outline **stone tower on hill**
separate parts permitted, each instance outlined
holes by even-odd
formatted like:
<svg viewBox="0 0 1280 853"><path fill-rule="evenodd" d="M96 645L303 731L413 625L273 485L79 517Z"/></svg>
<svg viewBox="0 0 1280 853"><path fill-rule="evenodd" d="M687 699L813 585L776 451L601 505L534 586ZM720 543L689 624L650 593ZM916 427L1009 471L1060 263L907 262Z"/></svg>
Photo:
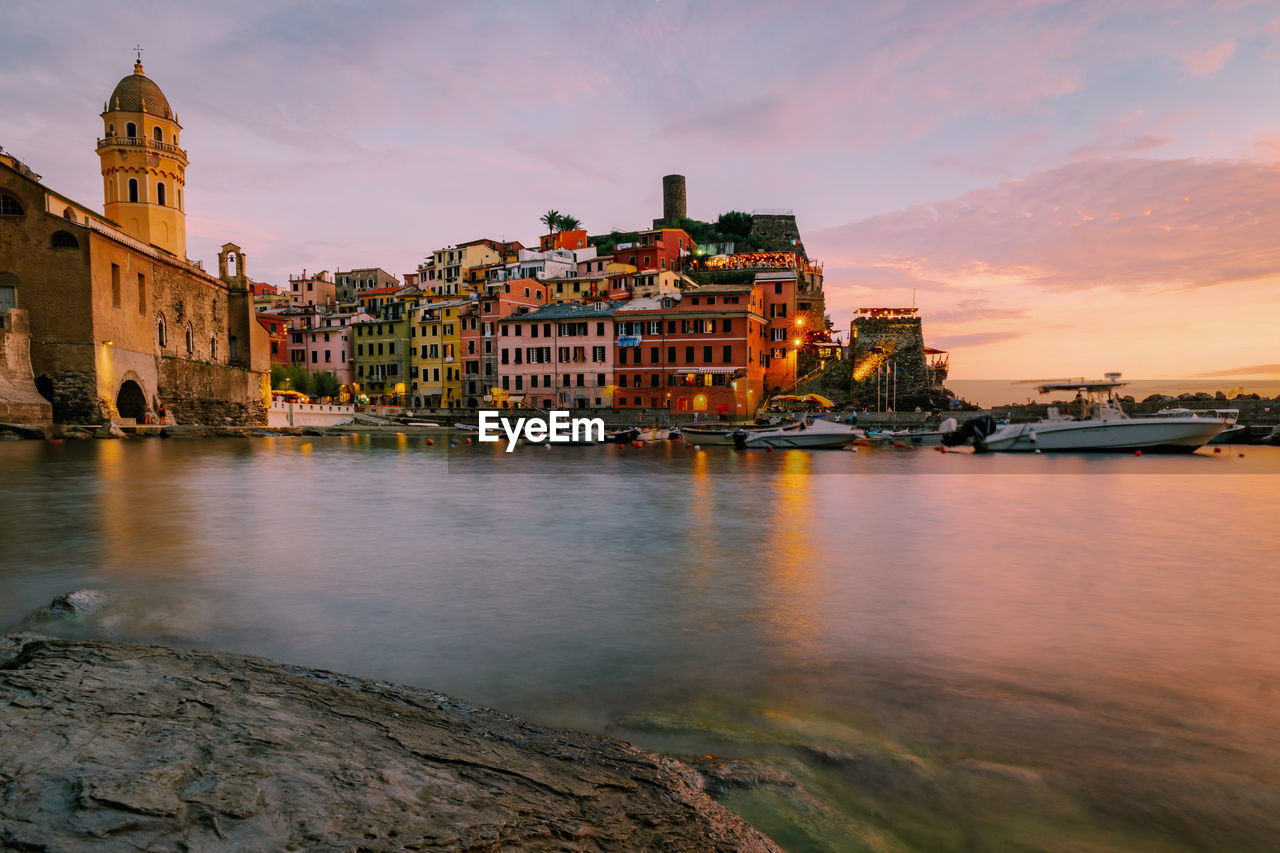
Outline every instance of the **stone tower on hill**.
<svg viewBox="0 0 1280 853"><path fill-rule="evenodd" d="M751 236L760 238L763 242L762 250L767 251L780 251L795 252L808 259L793 210L755 210L752 214Z"/></svg>

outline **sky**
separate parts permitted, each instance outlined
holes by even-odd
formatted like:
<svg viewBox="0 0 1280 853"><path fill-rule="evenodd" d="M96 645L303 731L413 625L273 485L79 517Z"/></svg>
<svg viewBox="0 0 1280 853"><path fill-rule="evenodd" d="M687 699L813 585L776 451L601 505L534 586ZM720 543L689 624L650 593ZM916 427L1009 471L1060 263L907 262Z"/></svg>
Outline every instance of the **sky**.
<svg viewBox="0 0 1280 853"><path fill-rule="evenodd" d="M1273 2L1055 2L1048 0L805 2L339 2L103 3L9 0L0 9L0 146L29 164L55 190L100 209L102 190L95 148L103 100L132 68L134 44L185 128L188 254L209 264L225 241L243 246L250 277L279 285L300 272L375 266L403 275L432 250L481 237L536 243L546 209L572 213L593 233L643 228L661 214L661 176L686 175L689 216L709 220L726 210L793 209L810 255L823 263L830 318L843 330L857 307L919 305L929 344L951 351L953 377L978 379L1096 376L1112 370L1143 378L1222 376L1225 380L1280 379L1280 7Z"/></svg>

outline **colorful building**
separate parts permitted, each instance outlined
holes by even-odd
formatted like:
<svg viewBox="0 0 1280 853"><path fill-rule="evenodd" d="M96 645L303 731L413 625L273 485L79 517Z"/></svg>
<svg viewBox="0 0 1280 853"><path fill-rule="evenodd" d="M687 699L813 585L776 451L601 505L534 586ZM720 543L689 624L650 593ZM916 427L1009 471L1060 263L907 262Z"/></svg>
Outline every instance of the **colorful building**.
<svg viewBox="0 0 1280 853"><path fill-rule="evenodd" d="M500 321L511 316L536 310L548 302L547 283L530 278L488 284L470 312L464 314L461 341L463 356L463 383L464 403L469 409L496 403L493 389L500 389L500 370L498 347Z"/></svg>
<svg viewBox="0 0 1280 853"><path fill-rule="evenodd" d="M469 298L428 303L411 308L410 346L413 350L410 375L412 403L415 407L456 408L463 406L462 387L461 333L463 313L470 313L472 303Z"/></svg>
<svg viewBox="0 0 1280 853"><path fill-rule="evenodd" d="M286 315L259 311L256 315L257 322L267 331L270 344L270 361L274 364L289 364L288 337L289 319Z"/></svg>
<svg viewBox="0 0 1280 853"><path fill-rule="evenodd" d="M406 404L408 397L412 360L411 340L409 330L410 313L405 303L393 302L384 305L381 311L370 320L354 323L352 327L355 349L354 360L355 372L353 390L357 395L366 395L376 402Z"/></svg>
<svg viewBox="0 0 1280 853"><path fill-rule="evenodd" d="M300 276L290 276L288 292L292 304L296 306L331 306L336 304L337 300L336 284L327 269L310 276L304 268Z"/></svg>
<svg viewBox="0 0 1280 853"><path fill-rule="evenodd" d="M698 246L682 228L661 228L641 232L635 242L616 244L614 251L614 260L632 265L641 272L653 269L682 271L686 258L696 252Z"/></svg>
<svg viewBox="0 0 1280 853"><path fill-rule="evenodd" d="M613 398L614 313L623 303L602 300L589 303L570 303L550 305L528 313L513 314L499 324L499 374L508 402L539 408L581 409L612 406Z"/></svg>
<svg viewBox="0 0 1280 853"><path fill-rule="evenodd" d="M706 286L693 290L659 297L635 299L617 309L614 315L616 333L614 405L619 408L666 408L674 412L694 412L735 419L752 416L764 396L764 367L762 360L766 324L762 288L752 284Z"/></svg>

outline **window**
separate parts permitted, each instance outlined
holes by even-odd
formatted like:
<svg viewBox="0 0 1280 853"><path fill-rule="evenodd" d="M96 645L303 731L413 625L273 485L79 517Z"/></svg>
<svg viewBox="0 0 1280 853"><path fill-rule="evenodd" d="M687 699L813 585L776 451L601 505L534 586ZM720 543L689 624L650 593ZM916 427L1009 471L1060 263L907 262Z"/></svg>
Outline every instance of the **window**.
<svg viewBox="0 0 1280 853"><path fill-rule="evenodd" d="M111 264L111 283L112 301L113 307L117 308L121 307L121 290L120 267L116 264Z"/></svg>
<svg viewBox="0 0 1280 853"><path fill-rule="evenodd" d="M20 216L24 215L24 210L20 202L13 196L0 191L0 215L9 216Z"/></svg>
<svg viewBox="0 0 1280 853"><path fill-rule="evenodd" d="M17 307L17 286L21 283L16 275L6 272L0 272L0 312Z"/></svg>
<svg viewBox="0 0 1280 853"><path fill-rule="evenodd" d="M605 362L605 350L604 346L594 346L592 349L592 362Z"/></svg>
<svg viewBox="0 0 1280 853"><path fill-rule="evenodd" d="M619 348L617 355L617 363L621 365L627 364L627 348Z"/></svg>
<svg viewBox="0 0 1280 853"><path fill-rule="evenodd" d="M137 279L137 307L139 315L146 315L147 312L146 307L146 280L144 274L138 272Z"/></svg>
<svg viewBox="0 0 1280 853"><path fill-rule="evenodd" d="M722 346L722 361L725 363L731 363L732 359L732 346L728 345Z"/></svg>
<svg viewBox="0 0 1280 853"><path fill-rule="evenodd" d="M129 201L136 203L138 200L138 184L137 179L131 178L128 184L128 193Z"/></svg>
<svg viewBox="0 0 1280 853"><path fill-rule="evenodd" d="M694 360L694 346L685 346L685 364L692 364Z"/></svg>
<svg viewBox="0 0 1280 853"><path fill-rule="evenodd" d="M728 318L722 319L722 331L725 333L732 333L732 320Z"/></svg>
<svg viewBox="0 0 1280 853"><path fill-rule="evenodd" d="M162 348L167 345L167 332L165 320L163 315L159 315L157 319L157 337L158 345ZM116 267L113 264L113 269Z"/></svg>
<svg viewBox="0 0 1280 853"><path fill-rule="evenodd" d="M606 378L606 374L602 373L598 373L596 376L596 383L597 387L604 387L607 383ZM597 405L600 403L597 399Z"/></svg>
<svg viewBox="0 0 1280 853"><path fill-rule="evenodd" d="M712 362L712 358L713 346L703 346L703 363L708 364Z"/></svg>
<svg viewBox="0 0 1280 853"><path fill-rule="evenodd" d="M126 133L127 137L132 138L137 138L137 128L136 124L132 122L128 122L126 125Z"/></svg>
<svg viewBox="0 0 1280 853"><path fill-rule="evenodd" d="M596 334L599 338L605 335L604 327L604 322L597 322L596 327ZM597 303L598 305L602 305L604 303Z"/></svg>
<svg viewBox="0 0 1280 853"><path fill-rule="evenodd" d="M194 341L192 328L188 322L185 328L185 343L186 351L189 356L193 354L194 348Z"/></svg>
<svg viewBox="0 0 1280 853"><path fill-rule="evenodd" d="M674 363L676 360L676 348L673 346L669 346L667 349L667 363Z"/></svg>
<svg viewBox="0 0 1280 853"><path fill-rule="evenodd" d="M76 237L70 233L65 231L56 231L51 238L51 248L56 249L78 249L79 245Z"/></svg>
<svg viewBox="0 0 1280 853"><path fill-rule="evenodd" d="M157 203L161 206L166 206L166 201L165 186L163 182L158 182L156 187L157 191Z"/></svg>

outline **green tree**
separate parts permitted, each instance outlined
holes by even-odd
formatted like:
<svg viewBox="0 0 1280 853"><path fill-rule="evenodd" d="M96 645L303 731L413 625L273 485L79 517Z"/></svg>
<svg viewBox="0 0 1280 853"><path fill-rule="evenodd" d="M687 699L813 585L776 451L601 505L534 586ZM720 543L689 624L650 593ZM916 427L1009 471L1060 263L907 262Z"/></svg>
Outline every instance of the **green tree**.
<svg viewBox="0 0 1280 853"><path fill-rule="evenodd" d="M575 217L568 215L563 215L559 217L558 228L559 231L572 231L581 228L581 221Z"/></svg>
<svg viewBox="0 0 1280 853"><path fill-rule="evenodd" d="M335 374L331 372L325 371L314 374L314 392L316 396L323 397L337 397L341 391L341 386Z"/></svg>
<svg viewBox="0 0 1280 853"><path fill-rule="evenodd" d="M556 209L550 209L539 219L547 228L549 233L554 233L557 231L561 221L561 214Z"/></svg>

